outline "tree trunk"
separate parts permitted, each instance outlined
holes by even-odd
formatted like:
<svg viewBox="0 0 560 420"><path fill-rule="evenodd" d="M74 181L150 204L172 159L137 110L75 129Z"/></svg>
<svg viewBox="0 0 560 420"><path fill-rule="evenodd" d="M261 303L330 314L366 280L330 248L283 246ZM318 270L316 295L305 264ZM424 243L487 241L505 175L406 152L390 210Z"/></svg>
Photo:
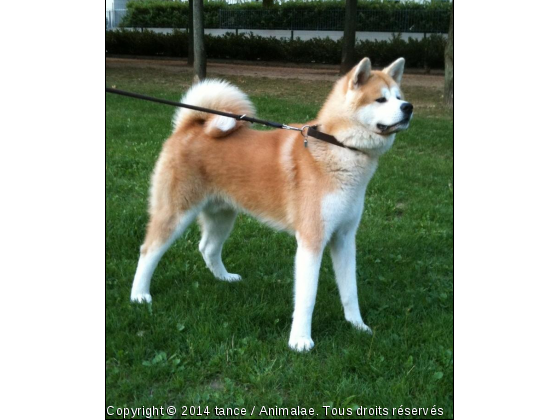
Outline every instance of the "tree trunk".
<svg viewBox="0 0 560 420"><path fill-rule="evenodd" d="M194 44L194 74L195 72L194 81L195 83L203 80L206 78L206 54L204 44L204 32L203 9L203 0L194 0L193 14L194 18L194 28L193 32Z"/></svg>
<svg viewBox="0 0 560 420"><path fill-rule="evenodd" d="M189 0L188 28L188 60L187 64L189 68L194 66L194 42L193 31L194 27L193 4L194 0Z"/></svg>
<svg viewBox="0 0 560 420"><path fill-rule="evenodd" d="M347 73L355 64L355 43L356 35L357 13L357 0L346 0L345 13L345 20L344 35L342 45L342 59L340 69L340 73L343 74Z"/></svg>
<svg viewBox="0 0 560 420"><path fill-rule="evenodd" d="M444 96L444 102L446 106L452 108L454 96L453 95L454 90L453 81L453 28L454 2L453 2L450 22L450 26L448 38L445 51L445 73Z"/></svg>

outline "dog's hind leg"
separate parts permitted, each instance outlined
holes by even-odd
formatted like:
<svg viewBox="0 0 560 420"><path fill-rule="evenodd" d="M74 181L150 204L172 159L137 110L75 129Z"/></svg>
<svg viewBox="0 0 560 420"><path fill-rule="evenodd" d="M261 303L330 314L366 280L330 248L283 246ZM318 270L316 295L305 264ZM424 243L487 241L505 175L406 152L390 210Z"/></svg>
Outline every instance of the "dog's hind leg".
<svg viewBox="0 0 560 420"><path fill-rule="evenodd" d="M224 266L221 255L224 242L226 241L233 227L237 212L233 209L220 204L211 203L202 211L199 217L199 221L202 232L202 237L199 245L199 249L207 266L217 279L231 282L241 280L241 276L237 274L229 273Z"/></svg>
<svg viewBox="0 0 560 420"><path fill-rule="evenodd" d="M356 253L355 238L356 228L352 228L348 230L342 229L334 233L330 243L331 256L341 300L344 309L345 319L358 329L372 333L371 329L364 323L359 309L356 276Z"/></svg>
<svg viewBox="0 0 560 420"><path fill-rule="evenodd" d="M192 208L182 213L176 214L169 214L160 212L152 215L148 228L145 241L140 250L140 255L131 293L131 301L136 302L151 302L150 288L150 284L153 273L159 261L163 255L172 244L185 230L194 220L199 212L199 208Z"/></svg>

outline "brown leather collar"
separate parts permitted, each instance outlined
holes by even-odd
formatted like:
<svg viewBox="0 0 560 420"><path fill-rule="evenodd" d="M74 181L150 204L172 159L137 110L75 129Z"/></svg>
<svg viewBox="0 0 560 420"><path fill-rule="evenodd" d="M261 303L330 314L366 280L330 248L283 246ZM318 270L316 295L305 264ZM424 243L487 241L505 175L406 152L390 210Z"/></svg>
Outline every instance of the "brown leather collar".
<svg viewBox="0 0 560 420"><path fill-rule="evenodd" d="M317 128L320 125L315 125L313 126L309 126L306 133L301 132L304 136L310 136L329 143L337 146L349 149L355 151L362 152L361 150L348 146L344 144L337 140L334 136L318 131Z"/></svg>

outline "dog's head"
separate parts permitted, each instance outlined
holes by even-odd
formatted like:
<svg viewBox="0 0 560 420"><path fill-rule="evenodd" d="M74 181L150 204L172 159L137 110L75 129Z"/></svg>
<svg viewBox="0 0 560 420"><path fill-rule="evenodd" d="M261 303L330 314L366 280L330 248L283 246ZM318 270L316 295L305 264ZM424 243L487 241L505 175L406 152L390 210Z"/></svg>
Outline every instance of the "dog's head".
<svg viewBox="0 0 560 420"><path fill-rule="evenodd" d="M413 105L405 100L400 87L404 69L405 60L401 57L387 67L380 71L372 71L369 58L365 58L337 83L326 105L321 112L319 118L326 126L332 121L331 130L336 131L338 136L345 144L368 149L375 149L381 153L389 149L394 139L394 134L407 128L413 115Z"/></svg>
<svg viewBox="0 0 560 420"><path fill-rule="evenodd" d="M356 113L358 120L372 131L380 135L388 135L408 128L410 120L413 114L413 108L412 104L404 100L400 87L403 73L405 60L401 57L381 71L372 71L369 58L365 58L346 76L348 85L347 98L356 108Z"/></svg>

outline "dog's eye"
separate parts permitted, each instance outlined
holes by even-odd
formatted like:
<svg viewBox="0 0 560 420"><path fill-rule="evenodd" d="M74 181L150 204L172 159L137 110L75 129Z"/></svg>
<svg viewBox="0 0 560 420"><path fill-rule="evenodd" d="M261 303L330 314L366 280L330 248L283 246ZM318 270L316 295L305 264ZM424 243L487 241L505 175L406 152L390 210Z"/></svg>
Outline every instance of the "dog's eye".
<svg viewBox="0 0 560 420"><path fill-rule="evenodd" d="M388 101L387 100L385 97L381 97L381 98L376 99L376 102L380 103L384 103Z"/></svg>
<svg viewBox="0 0 560 420"><path fill-rule="evenodd" d="M398 100L401 100L401 97L400 96L396 96L397 101Z"/></svg>

